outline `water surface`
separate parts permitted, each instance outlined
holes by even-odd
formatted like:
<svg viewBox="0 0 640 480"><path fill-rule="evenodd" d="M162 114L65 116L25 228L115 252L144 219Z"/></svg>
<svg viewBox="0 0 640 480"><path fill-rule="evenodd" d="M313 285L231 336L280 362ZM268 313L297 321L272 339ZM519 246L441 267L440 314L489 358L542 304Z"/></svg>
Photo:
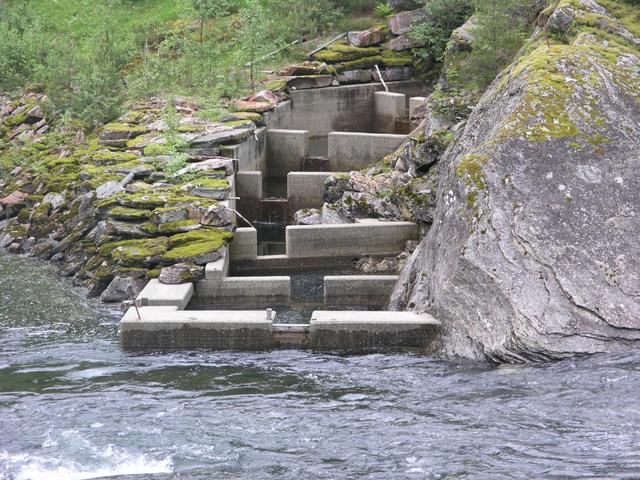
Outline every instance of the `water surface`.
<svg viewBox="0 0 640 480"><path fill-rule="evenodd" d="M640 354L595 357L543 365L491 367L482 364L445 362L411 355L378 355L343 357L292 351L253 354L194 351L163 354L130 354L120 351L117 340L117 313L83 300L63 280L57 279L51 269L30 259L0 256L0 480L71 480L109 477L142 480L197 479L427 479L640 478Z"/></svg>

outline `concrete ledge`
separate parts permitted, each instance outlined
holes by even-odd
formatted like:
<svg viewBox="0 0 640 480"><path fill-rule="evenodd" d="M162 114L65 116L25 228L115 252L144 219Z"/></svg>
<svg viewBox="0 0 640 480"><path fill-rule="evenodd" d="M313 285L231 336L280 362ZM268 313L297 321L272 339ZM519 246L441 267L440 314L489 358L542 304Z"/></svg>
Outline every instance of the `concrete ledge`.
<svg viewBox="0 0 640 480"><path fill-rule="evenodd" d="M236 194L242 200L258 200L262 198L263 194L263 175L261 171L242 171L235 174L236 188Z"/></svg>
<svg viewBox="0 0 640 480"><path fill-rule="evenodd" d="M252 227L242 227L236 229L234 236L229 245L229 250L231 261L242 260L255 260L257 256L257 230Z"/></svg>
<svg viewBox="0 0 640 480"><path fill-rule="evenodd" d="M220 281L225 277L228 276L229 268L229 257L228 250L229 249L225 248L221 251L222 255L219 259L214 262L208 263L205 267L205 280Z"/></svg>
<svg viewBox="0 0 640 480"><path fill-rule="evenodd" d="M297 226L290 226L286 228L286 252L289 257L333 257L360 256L366 254L388 253L403 252L407 240L416 240L418 236L418 228L415 223L407 222L374 222L366 223L327 225Z"/></svg>
<svg viewBox="0 0 640 480"><path fill-rule="evenodd" d="M315 311L312 316L310 327L310 345L312 349L319 351L333 351L343 353L367 353L385 351L414 351L422 353L426 353L440 329L440 323L428 314L421 315L409 312L330 311Z"/></svg>
<svg viewBox="0 0 640 480"><path fill-rule="evenodd" d="M177 307L178 310L183 310L192 298L194 291L194 285L191 283L176 285L166 285L161 283L156 278L150 281L137 298L142 301L143 306L155 307L164 306L170 306Z"/></svg>
<svg viewBox="0 0 640 480"><path fill-rule="evenodd" d="M375 92L374 97L375 123L374 128L376 132L396 133L396 125L397 121L406 119L408 115L406 109L406 97L404 94L388 92Z"/></svg>
<svg viewBox="0 0 640 480"><path fill-rule="evenodd" d="M284 306L290 304L291 292L291 279L287 276L267 276L263 277L228 277L220 281L203 280L196 283L194 303L199 306L236 306L240 305L247 308L267 306Z"/></svg>
<svg viewBox="0 0 640 480"><path fill-rule="evenodd" d="M268 157L267 172L268 176L273 177L283 177L292 171L300 170L304 158L309 155L309 132L305 130L268 129L267 132L267 152Z"/></svg>
<svg viewBox="0 0 640 480"><path fill-rule="evenodd" d="M123 347L133 349L167 349L190 348L207 348L221 350L270 350L273 344L272 323L273 317L269 318L267 311L179 311L162 307L144 307L139 309L140 319L134 307L130 308L122 319L120 327L120 336Z"/></svg>
<svg viewBox="0 0 640 480"><path fill-rule="evenodd" d="M325 305L330 307L355 305L364 306L386 306L392 291L399 277L395 275L354 275L350 276L324 276L324 297Z"/></svg>
<svg viewBox="0 0 640 480"><path fill-rule="evenodd" d="M406 138L406 135L371 133L331 132L328 136L328 154L330 170L338 172L345 171L357 170L368 167L381 160L387 155L395 151L403 142Z"/></svg>
<svg viewBox="0 0 640 480"><path fill-rule="evenodd" d="M319 208L324 204L323 191L324 181L333 174L329 172L290 172L287 176L287 196L291 211L294 212L300 209L309 208Z"/></svg>

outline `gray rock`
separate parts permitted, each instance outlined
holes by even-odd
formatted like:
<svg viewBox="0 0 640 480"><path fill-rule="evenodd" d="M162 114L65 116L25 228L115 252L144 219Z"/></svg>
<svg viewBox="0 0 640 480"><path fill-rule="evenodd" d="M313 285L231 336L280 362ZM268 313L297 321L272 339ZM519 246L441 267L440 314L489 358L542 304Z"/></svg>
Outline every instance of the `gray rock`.
<svg viewBox="0 0 640 480"><path fill-rule="evenodd" d="M370 82L372 78L372 74L371 70L366 69L366 70L361 69L359 70L347 70L342 72L337 75L337 81L341 84L364 83Z"/></svg>
<svg viewBox="0 0 640 480"><path fill-rule="evenodd" d="M424 43L416 40L410 36L406 34L398 36L392 39L385 45L388 49L396 51L400 51L409 50L413 48L423 47Z"/></svg>
<svg viewBox="0 0 640 480"><path fill-rule="evenodd" d="M188 211L186 208L178 207L174 207L172 208L163 208L154 210L151 217L151 221L157 224L162 224L180 221L188 219Z"/></svg>
<svg viewBox="0 0 640 480"><path fill-rule="evenodd" d="M109 284L107 288L101 293L100 298L103 302L108 303L120 302L134 298L142 291L146 283L144 280L133 278L116 276Z"/></svg>
<svg viewBox="0 0 640 480"><path fill-rule="evenodd" d="M376 27L363 31L349 31L347 37L350 44L356 47L366 47L379 44L386 40L389 36L389 31L385 28Z"/></svg>
<svg viewBox="0 0 640 480"><path fill-rule="evenodd" d="M511 67L496 79L470 117L462 135L442 157L434 225L410 259L393 294L390 308L432 313L444 326L438 346L441 354L502 362L556 359L579 354L620 351L638 347L640 340L640 211L640 106L621 79L626 76L639 83L640 50L636 49L632 63L610 62L594 52L609 46L599 35L577 37L581 43L579 58L573 58L574 45L559 46L558 58L571 57L572 61L553 62L549 68L557 68L564 79L607 78L602 82L568 82L569 90L558 90L542 81L537 75L555 75L556 71L512 73ZM562 122L549 111L549 101L535 103L540 98L554 98L563 113ZM600 120L581 114L585 101ZM590 141L596 133L607 140L599 146Z"/></svg>
<svg viewBox="0 0 640 480"><path fill-rule="evenodd" d="M51 205L51 212L54 213L58 211L66 204L66 200L64 196L58 193L50 192L43 198L42 203L47 205L47 203Z"/></svg>
<svg viewBox="0 0 640 480"><path fill-rule="evenodd" d="M234 211L223 204L216 205L207 207L195 206L190 207L189 212L190 218L196 219L203 225L220 227L230 225L233 223L234 215Z"/></svg>
<svg viewBox="0 0 640 480"><path fill-rule="evenodd" d="M256 128L254 124L250 124L237 128L226 128L204 134L194 139L191 144L191 148L195 149L210 148L226 144L239 142L251 135Z"/></svg>
<svg viewBox="0 0 640 480"><path fill-rule="evenodd" d="M124 189L120 182L114 181L109 181L99 186L96 190L96 195L97 199L104 199L120 193L124 191Z"/></svg>
<svg viewBox="0 0 640 480"><path fill-rule="evenodd" d="M332 85L333 79L333 75L314 75L312 76L300 76L294 77L287 79L287 88L294 90L298 90L318 88L322 88L327 87Z"/></svg>
<svg viewBox="0 0 640 480"><path fill-rule="evenodd" d="M204 267L201 265L186 263L181 263L165 267L161 271L159 278L160 283L167 284L179 284L195 282L204 279Z"/></svg>
<svg viewBox="0 0 640 480"><path fill-rule="evenodd" d="M417 10L404 11L394 15L388 17L388 23L391 30L394 35L401 35L407 33L411 30L411 26L413 22L417 18L424 15L424 11L420 9L415 9Z"/></svg>
<svg viewBox="0 0 640 480"><path fill-rule="evenodd" d="M394 67L390 68L387 68L381 71L384 80L388 82L396 81L411 80L414 76L414 69L411 67ZM380 77L376 71L374 70L373 75L374 80L378 82L380 81Z"/></svg>

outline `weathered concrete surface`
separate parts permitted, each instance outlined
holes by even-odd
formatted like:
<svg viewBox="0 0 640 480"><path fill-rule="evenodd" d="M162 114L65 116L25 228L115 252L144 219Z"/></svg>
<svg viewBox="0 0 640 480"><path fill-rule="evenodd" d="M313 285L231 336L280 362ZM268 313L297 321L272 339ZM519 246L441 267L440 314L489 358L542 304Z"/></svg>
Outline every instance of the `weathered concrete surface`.
<svg viewBox="0 0 640 480"><path fill-rule="evenodd" d="M407 100L404 94L389 92L375 92L374 97L374 131L380 133L398 133L396 127L399 122L408 119L407 108Z"/></svg>
<svg viewBox="0 0 640 480"><path fill-rule="evenodd" d="M373 132L374 123L374 93L384 89L380 83L363 84L295 91L290 93L291 101L280 105L275 111L264 116L269 128L279 129L296 128L302 126L309 131L310 138L323 137L334 131L363 132ZM400 93L410 96L424 95L427 87L423 81L411 81L389 82L389 87L392 92Z"/></svg>
<svg viewBox="0 0 640 480"><path fill-rule="evenodd" d="M273 342L274 348L287 349L301 349L308 348L309 344L309 338L310 326L307 324L273 324Z"/></svg>
<svg viewBox="0 0 640 480"><path fill-rule="evenodd" d="M324 276L324 299L325 305L329 307L358 305L359 306L377 306L381 307L387 305L392 291L399 278L397 275L347 275L343 276Z"/></svg>
<svg viewBox="0 0 640 480"><path fill-rule="evenodd" d="M632 36L595 1L564 2L550 15L551 21L568 18L567 43L549 49L542 34L523 50L528 53L496 79L473 112L462 135L444 155L433 227L411 258L394 293L391 308L431 313L444 323L439 349L446 355L511 362L565 358L570 355L620 351L638 347L640 339L640 107L640 39ZM606 25L607 33L591 34L596 25ZM588 20L600 16L596 24Z"/></svg>
<svg viewBox="0 0 640 480"><path fill-rule="evenodd" d="M369 223L301 226L287 226L286 231L286 252L289 257L334 257L357 256L368 254L402 252L408 240L416 240L418 235L418 229L416 224L409 222L373 222Z"/></svg>
<svg viewBox="0 0 640 480"><path fill-rule="evenodd" d="M265 171L266 167L267 151L267 137L266 128L257 128L250 136L240 143L233 145L224 146L224 153L228 156L238 161L238 171Z"/></svg>
<svg viewBox="0 0 640 480"><path fill-rule="evenodd" d="M229 254L228 249L225 248L221 253L221 256L217 261L206 264L205 269L205 280L210 281L220 281L227 276L228 276L230 255Z"/></svg>
<svg viewBox="0 0 640 480"><path fill-rule="evenodd" d="M333 173L325 172L292 172L287 175L287 195L290 211L294 211L306 208L319 208L324 204L323 191L324 181Z"/></svg>
<svg viewBox="0 0 640 480"><path fill-rule="evenodd" d="M285 306L290 303L291 293L291 279L287 276L255 276L253 277L227 277L219 281L203 280L196 283L195 294L193 302L197 306L209 305L252 308L266 305L271 306Z"/></svg>
<svg viewBox="0 0 640 480"><path fill-rule="evenodd" d="M369 133L333 132L328 135L328 153L330 169L338 172L363 169L380 161L387 155L395 151L403 142L407 135Z"/></svg>
<svg viewBox="0 0 640 480"><path fill-rule="evenodd" d="M300 170L302 166L302 160L309 155L309 131L303 130L268 129L267 134L267 176L274 177L285 177L289 172Z"/></svg>
<svg viewBox="0 0 640 480"><path fill-rule="evenodd" d="M408 312L331 311L315 311L312 315L310 326L310 345L312 349L319 351L333 351L343 353L357 354L385 351L410 350L428 354L440 329L440 323L429 315L420 315Z"/></svg>
<svg viewBox="0 0 640 480"><path fill-rule="evenodd" d="M257 256L257 230L252 227L241 227L236 229L232 240L229 245L229 250L232 261L243 260L255 260Z"/></svg>
<svg viewBox="0 0 640 480"><path fill-rule="evenodd" d="M138 309L141 318L133 307L127 311L120 324L120 335L122 346L128 349L178 349L201 348L220 350L241 350L246 351L271 349L273 344L272 318L268 318L267 311L180 311L165 307L145 307Z"/></svg>
<svg viewBox="0 0 640 480"><path fill-rule="evenodd" d="M144 306L155 307L177 307L180 311L186 307L194 293L194 287L192 283L181 284L177 285L166 285L159 282L159 280L153 279L147 285L138 296L137 299L142 301Z"/></svg>

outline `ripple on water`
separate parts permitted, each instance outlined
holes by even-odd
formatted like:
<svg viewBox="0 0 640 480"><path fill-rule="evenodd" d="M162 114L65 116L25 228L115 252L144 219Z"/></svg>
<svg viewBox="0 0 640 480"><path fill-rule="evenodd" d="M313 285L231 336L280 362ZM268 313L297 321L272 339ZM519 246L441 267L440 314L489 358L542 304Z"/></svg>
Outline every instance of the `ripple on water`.
<svg viewBox="0 0 640 480"><path fill-rule="evenodd" d="M116 336L117 316L81 299L65 282L54 277L50 269L28 259L0 259L0 480L68 480L108 477L157 480L252 479L401 479L638 478L640 456L637 449L640 427L640 354L603 356L544 365L489 367L483 364L446 362L410 355L377 355L345 357L290 351L251 354L201 351L158 354L131 354L120 351ZM34 296L27 303L21 299L24 291Z"/></svg>

